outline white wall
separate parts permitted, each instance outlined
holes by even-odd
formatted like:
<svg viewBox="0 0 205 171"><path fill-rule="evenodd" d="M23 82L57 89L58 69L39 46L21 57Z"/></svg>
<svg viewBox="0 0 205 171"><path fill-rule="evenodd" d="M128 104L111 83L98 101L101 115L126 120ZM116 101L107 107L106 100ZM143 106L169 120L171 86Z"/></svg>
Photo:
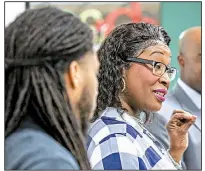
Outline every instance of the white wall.
<svg viewBox="0 0 205 171"><path fill-rule="evenodd" d="M25 2L5 2L5 26L6 26L11 22L21 13L26 9L26 5Z"/></svg>

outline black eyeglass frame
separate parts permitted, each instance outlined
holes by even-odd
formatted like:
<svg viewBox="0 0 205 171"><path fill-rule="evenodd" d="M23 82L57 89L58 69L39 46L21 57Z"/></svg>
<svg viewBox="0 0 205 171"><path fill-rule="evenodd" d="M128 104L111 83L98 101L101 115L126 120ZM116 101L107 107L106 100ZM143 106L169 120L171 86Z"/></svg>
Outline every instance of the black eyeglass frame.
<svg viewBox="0 0 205 171"><path fill-rule="evenodd" d="M164 75L164 73L166 73L166 72L172 70L170 71L175 70L175 74L173 78L171 79L170 77L170 81L174 80L177 74L177 69L174 67L170 67L161 62L159 62L151 60L144 59L140 58L133 57L130 57L126 58L127 63L128 62L132 62L145 64L149 64L153 66L153 74L162 77L160 76ZM164 72L160 75L154 74L154 69L155 67L158 63L163 64L165 67L166 68Z"/></svg>

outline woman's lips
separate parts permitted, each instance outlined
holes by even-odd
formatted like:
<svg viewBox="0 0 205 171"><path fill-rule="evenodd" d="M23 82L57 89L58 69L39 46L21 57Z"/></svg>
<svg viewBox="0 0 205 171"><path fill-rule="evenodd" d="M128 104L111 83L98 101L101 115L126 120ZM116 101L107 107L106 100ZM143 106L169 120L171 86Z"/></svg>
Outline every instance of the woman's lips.
<svg viewBox="0 0 205 171"><path fill-rule="evenodd" d="M165 97L163 97L167 94L167 90L163 89L157 89L153 91L154 94L157 99L162 102L165 101Z"/></svg>
<svg viewBox="0 0 205 171"><path fill-rule="evenodd" d="M165 97L162 96L164 95L160 95L154 92L155 97L159 100L163 102L164 100L165 102Z"/></svg>

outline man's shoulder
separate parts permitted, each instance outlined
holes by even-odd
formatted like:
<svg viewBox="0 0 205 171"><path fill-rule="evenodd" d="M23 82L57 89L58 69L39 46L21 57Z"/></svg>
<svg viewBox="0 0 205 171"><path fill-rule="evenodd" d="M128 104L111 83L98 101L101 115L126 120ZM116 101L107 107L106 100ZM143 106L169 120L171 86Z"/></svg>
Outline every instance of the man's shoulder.
<svg viewBox="0 0 205 171"><path fill-rule="evenodd" d="M168 93L165 97L166 98L165 103L166 104L179 102L178 101L176 97L176 95L174 89Z"/></svg>
<svg viewBox="0 0 205 171"><path fill-rule="evenodd" d="M167 94L169 95L165 96L165 101L166 102L162 103L162 107L161 108L157 113L162 116L167 120L169 119L173 111L177 109L180 109L181 107L173 91L169 93Z"/></svg>
<svg viewBox="0 0 205 171"><path fill-rule="evenodd" d="M39 129L33 128L22 128L18 129L6 138L5 143L5 168L8 169L63 169L78 169L78 166L72 154L54 139L45 132Z"/></svg>

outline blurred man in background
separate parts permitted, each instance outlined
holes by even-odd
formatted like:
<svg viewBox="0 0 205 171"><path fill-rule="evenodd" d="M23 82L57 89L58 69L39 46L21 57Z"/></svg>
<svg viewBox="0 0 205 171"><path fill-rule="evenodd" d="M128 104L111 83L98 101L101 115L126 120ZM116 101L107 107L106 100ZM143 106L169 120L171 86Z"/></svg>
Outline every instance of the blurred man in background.
<svg viewBox="0 0 205 171"><path fill-rule="evenodd" d="M84 169L89 170L90 166L85 148L84 138L87 131L88 121L92 116L96 106L96 100L98 89L98 82L97 78L99 63L96 55L93 49L93 34L90 28L76 17L70 13L62 11L56 8L48 7L39 9L27 10L15 19L5 30L5 139L5 170L39 170L62 169L67 170Z"/></svg>
<svg viewBox="0 0 205 171"><path fill-rule="evenodd" d="M178 62L180 66L181 72L180 77L175 88L166 96L166 100L163 104L162 109L155 115L153 120L151 124L147 125L151 132L163 143L165 148L169 149L167 130L166 132L165 125L169 119L174 109L181 109L191 113L197 116L197 119L194 125L190 128L189 133L189 145L187 149L184 154L182 162L184 169L201 169L201 94L202 88L201 65L201 59L202 61L201 52L201 27L192 27L182 32L179 38L179 49Z"/></svg>

